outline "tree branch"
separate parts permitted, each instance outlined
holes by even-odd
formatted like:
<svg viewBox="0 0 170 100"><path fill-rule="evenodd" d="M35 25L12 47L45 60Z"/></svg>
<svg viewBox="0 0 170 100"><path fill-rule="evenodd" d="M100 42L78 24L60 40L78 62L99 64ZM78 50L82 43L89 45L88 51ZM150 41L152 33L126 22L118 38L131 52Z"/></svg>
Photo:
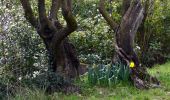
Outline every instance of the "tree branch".
<svg viewBox="0 0 170 100"><path fill-rule="evenodd" d="M109 15L110 14L106 11L104 5L105 7L105 0L100 0L99 6L99 10L102 15L107 22L114 31L117 29L118 25Z"/></svg>
<svg viewBox="0 0 170 100"><path fill-rule="evenodd" d="M25 13L25 17L34 28L37 28L37 20L34 15L30 4L29 0L20 0L21 3Z"/></svg>
<svg viewBox="0 0 170 100"><path fill-rule="evenodd" d="M150 15L152 14L152 12L154 4L155 1L153 0L146 0L144 3L144 18L142 22L145 22L146 18Z"/></svg>
<svg viewBox="0 0 170 100"><path fill-rule="evenodd" d="M62 3L62 13L65 20L67 24L66 27L62 28L62 29L55 33L55 35L53 39L54 42L55 40L55 44L58 44L71 33L75 31L77 28L77 23L73 15L72 14L71 8L72 0L63 0Z"/></svg>
<svg viewBox="0 0 170 100"><path fill-rule="evenodd" d="M123 4L121 5L123 5L122 10L122 16L124 16L124 15L130 6L132 0L123 0Z"/></svg>
<svg viewBox="0 0 170 100"><path fill-rule="evenodd" d="M52 5L50 11L50 18L55 19L57 19L57 14L59 9L61 5L61 0L52 0Z"/></svg>
<svg viewBox="0 0 170 100"><path fill-rule="evenodd" d="M118 37L116 41L117 41L117 45L120 47L123 47L121 48L127 52L125 53L132 53L132 49L130 48L133 48L134 40L136 32L143 19L143 14L144 10L141 4L140 0L134 0L134 1L126 12L124 16L123 17L122 21L120 25L120 29L117 35L117 37ZM127 38L128 37L130 38Z"/></svg>
<svg viewBox="0 0 170 100"><path fill-rule="evenodd" d="M68 28L73 31L75 31L77 27L77 23L73 15L72 14L72 10L71 12L72 8L72 5L71 7L72 1L73 0L63 0L62 5L62 13L65 20L67 24L67 28Z"/></svg>
<svg viewBox="0 0 170 100"><path fill-rule="evenodd" d="M47 22L47 19L45 5L45 0L38 0L38 10L40 23L42 23Z"/></svg>

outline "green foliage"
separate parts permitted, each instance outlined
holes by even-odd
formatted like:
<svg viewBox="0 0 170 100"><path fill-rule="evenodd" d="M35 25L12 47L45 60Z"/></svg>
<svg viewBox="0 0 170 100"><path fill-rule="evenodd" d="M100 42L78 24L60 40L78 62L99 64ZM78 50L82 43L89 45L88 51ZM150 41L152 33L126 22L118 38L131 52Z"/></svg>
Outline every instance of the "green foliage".
<svg viewBox="0 0 170 100"><path fill-rule="evenodd" d="M2 2L0 3L1 7L1 11L2 13L0 16L2 20L0 24L1 25L0 29L0 58L0 77L4 77L8 78L13 81L18 81L20 77L21 78L29 78L33 77L34 72L37 71L43 71L47 69L47 62L46 51L44 47L43 42L38 35L30 25L28 24L23 15L22 9L19 5L17 1L13 1L11 2L7 1L3 1L3 4ZM11 7L9 8L5 5L10 5Z"/></svg>
<svg viewBox="0 0 170 100"><path fill-rule="evenodd" d="M102 65L104 64L90 66L90 68L88 72L88 80L90 85L92 86L96 85L103 86L112 86L117 84L121 81L124 82L128 82L130 73L130 69L129 67L124 65L125 64L117 63L114 65Z"/></svg>
<svg viewBox="0 0 170 100"><path fill-rule="evenodd" d="M46 94L48 91L49 93L53 92L57 92L61 91L64 86L70 84L70 82L69 81L65 81L61 76L53 72L52 72L46 71L48 72L38 73L36 76L34 73L34 77L21 77L17 80L13 77L5 76L7 77L0 77L0 98L1 100L4 99L4 100L10 96L18 95L16 93L16 92L21 90L28 89L26 88L33 90L37 89L42 90L46 90Z"/></svg>
<svg viewBox="0 0 170 100"><path fill-rule="evenodd" d="M47 62L46 51L44 47L43 42L38 35L30 25L31 24L28 24L23 15L22 9L18 1L14 1L6 0L8 1L4 1L0 2L0 19L2 19L0 25L0 100L2 96L4 98L11 95L17 91L15 90L22 88L23 84L26 85L25 82L35 78L36 74L34 73L38 72L42 72L47 70L47 66L48 64ZM28 79L26 80L24 82L24 79ZM36 84L31 84L34 85Z"/></svg>
<svg viewBox="0 0 170 100"><path fill-rule="evenodd" d="M34 88L44 89L50 86L54 88L52 89L56 89L57 92L57 88L59 91L59 85L64 84L64 79L60 76L53 72L47 72L49 71L42 73L41 73L36 76L37 77L29 78L24 78L20 80L24 87L25 86L33 89Z"/></svg>
<svg viewBox="0 0 170 100"><path fill-rule="evenodd" d="M1 100L5 98L7 95L7 88L6 90L7 86L5 84L1 83L0 84L0 98Z"/></svg>
<svg viewBox="0 0 170 100"><path fill-rule="evenodd" d="M168 64L159 68L157 66L153 71L154 75L158 75L159 78L166 87L166 91L161 88L161 89L145 91L139 91L130 86L118 86L115 90L111 91L106 89L105 94L99 93L94 88L86 88L82 87L86 93L84 97L79 96L75 95L67 96L60 94L45 96L45 90L40 90L46 87L51 86L51 88L61 88L57 85L65 83L62 78L55 74L46 72L48 65L48 61L45 48L43 42L38 35L34 29L28 23L24 17L23 10L20 5L19 0L1 0L0 5L0 17L1 21L0 26L0 98L9 96L17 90L21 93L13 97L17 100L29 99L32 100L52 99L56 98L62 99L66 99L70 100L70 98L74 99L85 98L90 95L89 99L99 99L105 96L105 99L112 99L115 97L119 100L122 96L133 99L145 99L152 98L155 94L159 96L164 95L162 99L166 98L165 94L170 91L169 69L168 69L170 65ZM114 33L110 28L97 9L99 0L73 0L74 3L73 8L73 12L76 17L77 22L79 27L74 33L69 36L70 40L76 47L81 62L91 65L89 70L88 77L88 84L84 83L83 84L94 86L110 87L119 85L122 82L127 82L129 78L129 67L125 66L121 64L110 65L111 59L113 55L114 49L114 44L115 40ZM170 60L170 45L169 47L170 39L169 31L170 29L169 24L170 14L169 9L170 5L169 0L155 0L155 5L147 19L145 23L145 37L146 44L139 48L146 48L145 55L142 55L143 59L144 59L142 63L147 66L153 66L153 64L160 62L164 62L168 57ZM106 8L109 13L116 22L121 22L121 0L118 0L111 3L106 4ZM30 0L32 5L33 10L35 15L37 15L37 0ZM46 0L46 4L47 10L49 10L51 2L50 0ZM63 19L60 15L59 20L64 23ZM32 88L41 89L36 91ZM24 91L25 87L30 89ZM139 45L137 42L136 44L138 47ZM141 52L138 49L137 52ZM156 72L161 71L158 73Z"/></svg>
<svg viewBox="0 0 170 100"><path fill-rule="evenodd" d="M145 52L145 56L144 54L142 61L144 61L142 63L148 67L152 67L154 64L158 63L162 64L166 62L167 57L164 53L164 52L161 51L163 50L161 46L162 45L161 42L157 42L155 39L153 42L152 40L149 44L149 47L148 52Z"/></svg>
<svg viewBox="0 0 170 100"><path fill-rule="evenodd" d="M170 19L169 14L170 16L169 8L170 10L170 5L169 0L156 0L153 2L154 6L150 5L151 6L149 10L148 9L148 14L144 23L144 28L142 31L142 33L138 33L137 35L141 36L137 38L138 42L136 42L137 44L140 48L141 49L136 52L141 52L138 54L142 56L139 56L142 64L148 67L152 67L153 65L158 63L161 64L166 62L168 58L167 55L169 55L170 47L169 49L170 36L168 35L169 33L170 25L168 24ZM141 38L143 38L145 39L141 41ZM142 34L144 35L139 35Z"/></svg>
<svg viewBox="0 0 170 100"><path fill-rule="evenodd" d="M115 40L114 35L115 35L113 31L110 28L101 15L98 9L98 0L87 0L83 1L75 0L74 3L74 9L73 11L76 17L77 23L78 21L78 26L79 26L76 32L75 32L70 35L70 39L72 42L76 47L79 54L79 59L80 57L81 62L90 64L95 63L102 63L106 64L111 62L110 57L111 59L114 49L114 42ZM115 20L115 21L119 22L120 20L120 15L118 12L120 9L120 2L112 2L112 4L109 4L109 3L106 5L107 9L111 15L112 15Z"/></svg>
<svg viewBox="0 0 170 100"><path fill-rule="evenodd" d="M24 99L31 100L52 100L50 99L59 100L116 100L114 99L119 100L151 100L158 99L169 100L170 98L170 93L169 95L170 89L170 67L170 63L167 63L163 65L158 65L153 68L148 70L150 73L151 74L157 77L158 77L159 80L161 80L161 86L163 87L146 90L140 90L135 88L131 85L125 84L119 84L115 87L109 87L111 88L104 87L104 88L96 86L97 87L88 87L88 82L84 81L82 81L79 83L82 88L82 93L80 94L74 94L66 95L62 93L55 93L50 95L46 95L44 89L41 90L36 88L32 90L33 89L24 88L26 89L19 90L15 96L9 97L12 100L26 100ZM84 76L82 77L86 77L88 76Z"/></svg>

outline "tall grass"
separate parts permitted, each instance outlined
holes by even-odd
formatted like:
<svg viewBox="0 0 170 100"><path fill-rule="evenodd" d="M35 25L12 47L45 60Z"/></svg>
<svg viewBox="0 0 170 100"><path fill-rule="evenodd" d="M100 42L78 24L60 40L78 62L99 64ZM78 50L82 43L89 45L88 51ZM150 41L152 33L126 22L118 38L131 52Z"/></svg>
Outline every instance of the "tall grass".
<svg viewBox="0 0 170 100"><path fill-rule="evenodd" d="M148 70L151 74L158 77L158 78L161 82L162 87L160 88L145 90L139 90L130 85L126 84L127 85L121 84L116 85L116 87L103 87L97 86L93 87L83 86L84 85L89 85L89 79L86 80L87 77L91 77L89 75L95 76L94 75L94 74L89 74L82 77L85 78L85 81L78 83L81 84L83 93L81 94L76 94L66 95L61 93L57 93L57 92L51 95L47 95L45 94L45 90L39 90L35 88L34 90L26 89L22 89L21 91L17 92L15 96L11 97L10 96L10 100L170 100L170 63L168 63L164 65L157 65L157 66L153 68ZM95 67L88 70L93 72L90 73L94 73L95 72L95 75L97 78L93 80L97 80L97 84L96 82L95 85L99 85L99 81L97 71L100 71L110 73L113 71L109 69L113 67L113 65L104 65L100 64L102 65L94 65L90 67ZM107 76L107 74L106 73L102 73L100 77ZM118 66L118 70L121 70L119 66L117 65L116 64L114 68L117 68ZM119 79L125 79L126 81L126 78L121 78ZM125 74L121 76L126 76L126 74ZM119 74L117 73L119 77L120 77ZM117 82L119 83L121 81Z"/></svg>
<svg viewBox="0 0 170 100"><path fill-rule="evenodd" d="M124 82L128 82L129 78L129 75L130 71L129 67L121 63L117 63L115 64L111 64L105 65L101 64L97 65L93 65L89 67L88 76L88 81L91 86L97 85L102 86L112 86L118 84L118 83L123 81Z"/></svg>

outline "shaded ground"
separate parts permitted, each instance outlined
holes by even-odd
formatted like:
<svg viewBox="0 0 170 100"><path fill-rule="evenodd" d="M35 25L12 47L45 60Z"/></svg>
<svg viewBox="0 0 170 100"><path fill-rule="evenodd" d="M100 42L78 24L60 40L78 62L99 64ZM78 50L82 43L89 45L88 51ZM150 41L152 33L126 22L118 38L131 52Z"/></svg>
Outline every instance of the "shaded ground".
<svg viewBox="0 0 170 100"><path fill-rule="evenodd" d="M82 87L83 92L84 93L80 94L65 95L61 93L56 93L52 95L46 96L48 95L45 95L44 91L40 90L30 91L32 90L27 89L23 92L22 90L16 97L12 98L12 100L26 100L24 99L31 100L123 100L121 99L126 100L170 100L170 62L163 65L157 65L157 66L153 68L148 70L151 74L157 77L161 81L161 85L163 85L159 88L147 90L139 90L130 85L129 85L125 83L120 84L114 87L103 88L101 87L92 87L88 86L87 82L87 78L88 77L84 76L81 77L82 81L77 83L79 85Z"/></svg>

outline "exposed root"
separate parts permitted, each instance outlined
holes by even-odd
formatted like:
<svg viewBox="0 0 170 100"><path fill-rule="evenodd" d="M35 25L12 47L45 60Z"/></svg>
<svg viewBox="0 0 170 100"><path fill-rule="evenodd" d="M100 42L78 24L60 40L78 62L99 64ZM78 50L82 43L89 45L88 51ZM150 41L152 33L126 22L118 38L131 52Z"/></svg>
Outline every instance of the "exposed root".
<svg viewBox="0 0 170 100"><path fill-rule="evenodd" d="M131 75L130 76L131 80L136 88L141 89L147 89L151 88L160 87L160 81L158 81L156 77L153 77L150 75L149 74L146 70L146 68L142 67L136 67L135 69L134 67L131 71Z"/></svg>

